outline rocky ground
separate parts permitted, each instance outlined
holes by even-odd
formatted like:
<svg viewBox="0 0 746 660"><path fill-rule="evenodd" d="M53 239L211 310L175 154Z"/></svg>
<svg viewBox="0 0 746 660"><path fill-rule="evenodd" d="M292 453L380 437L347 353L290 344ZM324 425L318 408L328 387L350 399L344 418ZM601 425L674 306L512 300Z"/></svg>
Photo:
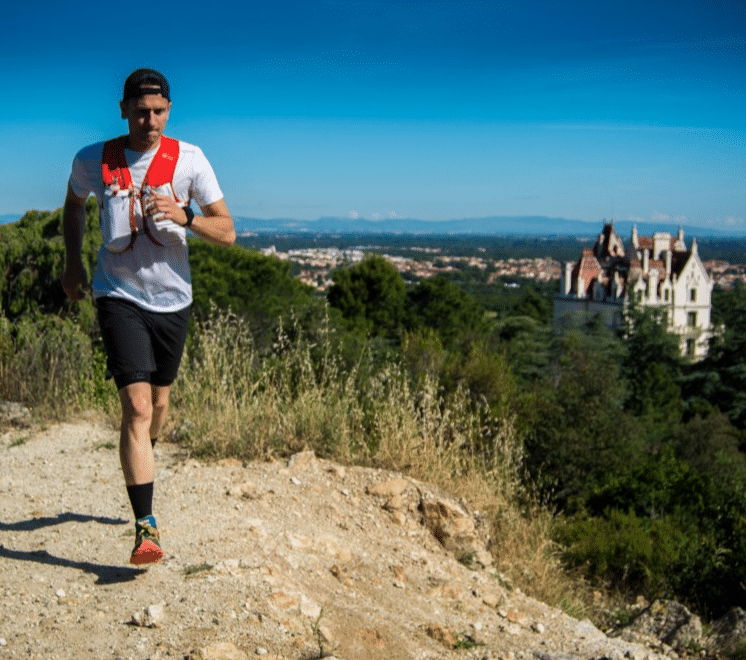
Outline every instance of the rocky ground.
<svg viewBox="0 0 746 660"><path fill-rule="evenodd" d="M118 465L117 433L100 420L88 419L41 429L12 429L0 436L0 658L160 660L235 660L256 657L278 660L329 658L344 660L557 659L658 659L677 655L666 644L642 634L608 638L588 621L579 621L509 588L477 547L469 562L458 562L449 548L458 539L475 542L473 515L447 495L397 474L337 465L302 453L287 462L205 464L186 457L176 444L160 443L157 447L156 512L166 555L166 561L143 572L127 565L134 537L132 517Z"/></svg>

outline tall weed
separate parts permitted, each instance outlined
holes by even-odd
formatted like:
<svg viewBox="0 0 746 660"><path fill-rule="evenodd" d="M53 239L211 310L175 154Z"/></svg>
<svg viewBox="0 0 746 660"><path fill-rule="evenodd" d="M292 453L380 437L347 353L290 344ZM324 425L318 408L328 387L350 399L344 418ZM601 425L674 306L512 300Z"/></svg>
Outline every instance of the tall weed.
<svg viewBox="0 0 746 660"><path fill-rule="evenodd" d="M523 447L511 418L494 419L488 408L459 388L448 396L434 375L413 380L406 369L392 360L377 362L371 353L363 349L356 361L342 360L338 339L328 325L318 328L312 338L292 325L280 328L271 351L261 356L251 340L251 330L242 318L217 310L207 320L198 323L173 392L174 419L173 436L196 455L237 457L249 460L286 455L309 448L319 455L350 464L370 465L399 471L433 484L469 501L489 524L492 531L491 548L500 570L533 594L552 603L579 610L581 603L561 569L557 553L550 540L551 517L522 486Z"/></svg>
<svg viewBox="0 0 746 660"><path fill-rule="evenodd" d="M104 383L105 373L105 359L100 351L93 348L90 337L73 321L52 315L40 315L36 317L22 317L13 325L4 317L0 318L0 398L21 402L45 417L61 418L74 412L94 407L107 409L117 394Z"/></svg>

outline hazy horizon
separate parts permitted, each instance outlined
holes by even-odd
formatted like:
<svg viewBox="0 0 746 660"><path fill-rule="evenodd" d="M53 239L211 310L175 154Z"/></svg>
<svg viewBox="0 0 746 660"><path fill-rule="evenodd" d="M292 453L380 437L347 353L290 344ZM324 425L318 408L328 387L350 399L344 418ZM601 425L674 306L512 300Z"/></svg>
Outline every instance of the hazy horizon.
<svg viewBox="0 0 746 660"><path fill-rule="evenodd" d="M243 216L233 216L238 234L254 233L277 234L380 234L426 235L493 236L593 236L599 234L605 223L611 222L623 237L630 232L632 226L636 226L641 235L649 235L655 232L667 232L673 235L680 229L684 230L686 238L697 237L746 239L746 226L735 228L726 226L722 228L702 227L679 222L624 220L605 218L593 221L543 216L487 216L479 218L454 218L442 220L427 220L415 218L391 218L375 220L361 218L323 217L307 220L292 218L255 218ZM0 226L19 220L24 214L0 214ZM51 211L54 209L32 209L38 211Z"/></svg>
<svg viewBox="0 0 746 660"><path fill-rule="evenodd" d="M419 218L428 221L491 216L548 216L594 222L602 218L741 230L746 226L746 135L742 122L746 82L746 26L741 2L631 0L625 3L572 0L560 3L526 0L516 2L389 0L318 0L203 4L166 1L137 21L115 20L90 0L81 0L73 13L60 3L11 3L5 10L0 47L0 81L11 99L0 109L0 215L62 206L72 157L82 146L126 132L118 107L125 76L140 65L161 69L171 83L173 108L166 133L201 146L215 168L229 208L235 217L316 219L323 216L358 219ZM148 47L159 33L171 39L178 33L179 48ZM143 34L143 47L116 48ZM89 29L79 24L77 16L97 17Z"/></svg>

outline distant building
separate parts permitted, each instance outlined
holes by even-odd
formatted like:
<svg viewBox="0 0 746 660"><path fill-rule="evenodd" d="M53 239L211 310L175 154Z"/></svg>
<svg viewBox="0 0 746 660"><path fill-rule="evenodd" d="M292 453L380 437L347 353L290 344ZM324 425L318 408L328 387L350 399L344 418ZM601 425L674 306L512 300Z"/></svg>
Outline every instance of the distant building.
<svg viewBox="0 0 746 660"><path fill-rule="evenodd" d="M658 307L669 330L680 336L682 354L698 359L706 354L711 331L710 321L712 282L698 254L695 238L689 251L685 245L683 229L679 229L677 238L666 232L657 232L651 237L638 236L636 226L632 230L630 251L626 252L624 244L611 223L604 223L604 227L593 248L584 249L578 262L565 262L560 287L554 303L554 326L561 325L573 317L582 316L588 318L599 315L609 327L620 330L624 329L624 315L631 298L641 307Z"/></svg>

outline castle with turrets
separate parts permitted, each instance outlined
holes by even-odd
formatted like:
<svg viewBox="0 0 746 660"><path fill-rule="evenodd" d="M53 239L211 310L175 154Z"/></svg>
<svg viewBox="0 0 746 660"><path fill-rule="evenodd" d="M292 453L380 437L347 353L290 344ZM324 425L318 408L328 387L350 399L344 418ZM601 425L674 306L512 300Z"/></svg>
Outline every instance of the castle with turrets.
<svg viewBox="0 0 746 660"><path fill-rule="evenodd" d="M710 321L712 282L698 254L696 238L692 240L691 249L687 249L681 227L676 238L667 232L656 232L651 237L639 236L635 225L632 231L629 252L611 223L606 223L593 248L585 248L578 262L565 262L558 293L554 303L554 322L557 327L578 316L587 318L600 315L607 326L622 331L625 326L624 315L631 301L641 307L655 307L662 312L661 317L669 330L680 337L682 353L694 359L705 357L712 332Z"/></svg>

